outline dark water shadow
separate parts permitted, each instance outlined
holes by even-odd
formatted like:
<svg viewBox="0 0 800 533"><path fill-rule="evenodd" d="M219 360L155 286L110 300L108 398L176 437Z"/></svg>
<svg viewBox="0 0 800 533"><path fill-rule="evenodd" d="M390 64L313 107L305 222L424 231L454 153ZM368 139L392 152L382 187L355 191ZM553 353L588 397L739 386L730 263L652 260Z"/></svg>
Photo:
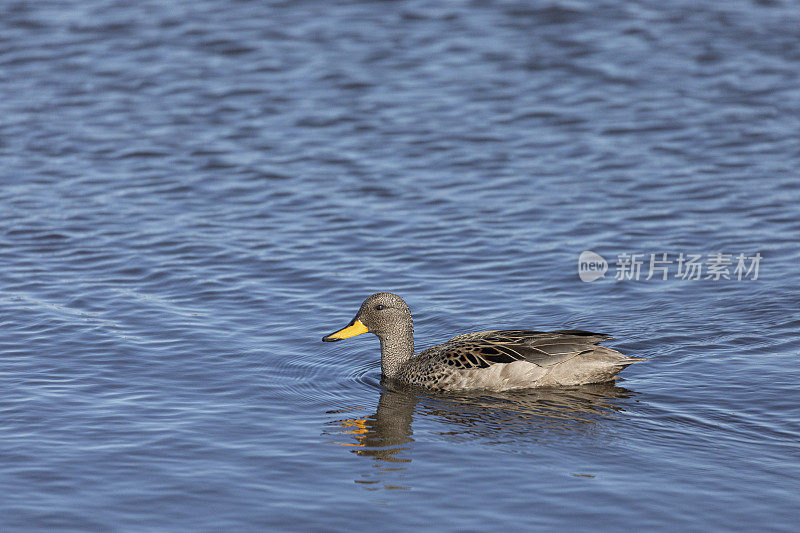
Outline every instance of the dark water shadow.
<svg viewBox="0 0 800 533"><path fill-rule="evenodd" d="M349 415L329 422L324 433L333 439L331 443L349 448L352 453L373 460L357 481L373 489L409 489L402 474L412 461L414 420L432 419L444 430L431 433L460 441L482 441L512 449L529 449L532 444L558 440L591 438L602 433L603 425L619 417L636 393L613 383L607 383L548 389L535 389L497 393L436 393L383 379L381 384L377 410L371 415L351 416L360 409L330 411L332 415Z"/></svg>

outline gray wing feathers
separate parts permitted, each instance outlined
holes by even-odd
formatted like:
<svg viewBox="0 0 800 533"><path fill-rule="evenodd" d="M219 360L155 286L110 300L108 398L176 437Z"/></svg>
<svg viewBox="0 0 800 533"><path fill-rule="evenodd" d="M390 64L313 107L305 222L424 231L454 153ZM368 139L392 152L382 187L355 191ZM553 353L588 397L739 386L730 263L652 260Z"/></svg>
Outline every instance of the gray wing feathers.
<svg viewBox="0 0 800 533"><path fill-rule="evenodd" d="M597 343L612 338L606 335L577 330L563 330L548 332L525 330L490 330L459 335L442 345L432 348L442 350L449 365L465 368L475 368L486 367L498 363L507 363L523 360L545 368L567 360L578 355L595 349Z"/></svg>

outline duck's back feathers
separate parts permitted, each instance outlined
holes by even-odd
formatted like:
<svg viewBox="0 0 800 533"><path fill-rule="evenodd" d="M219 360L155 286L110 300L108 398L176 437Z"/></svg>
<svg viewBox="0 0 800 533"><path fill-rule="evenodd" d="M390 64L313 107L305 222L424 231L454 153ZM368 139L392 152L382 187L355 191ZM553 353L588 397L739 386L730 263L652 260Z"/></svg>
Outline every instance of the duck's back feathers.
<svg viewBox="0 0 800 533"><path fill-rule="evenodd" d="M612 338L606 335L577 330L563 330L548 332L525 330L491 330L459 335L440 345L435 346L419 354L430 355L438 354L448 366L464 369L479 368L487 368L494 364L504 364L519 361L529 362L541 367L547 367L560 363L586 351L592 350L597 343Z"/></svg>
<svg viewBox="0 0 800 533"><path fill-rule="evenodd" d="M492 330L459 335L442 344L424 350L405 364L402 379L413 383L435 388L452 389L484 388L498 390L534 386L549 386L570 385L608 381L627 366L642 359L629 357L597 343L613 338L607 335L578 330L562 330L547 332L527 330Z"/></svg>

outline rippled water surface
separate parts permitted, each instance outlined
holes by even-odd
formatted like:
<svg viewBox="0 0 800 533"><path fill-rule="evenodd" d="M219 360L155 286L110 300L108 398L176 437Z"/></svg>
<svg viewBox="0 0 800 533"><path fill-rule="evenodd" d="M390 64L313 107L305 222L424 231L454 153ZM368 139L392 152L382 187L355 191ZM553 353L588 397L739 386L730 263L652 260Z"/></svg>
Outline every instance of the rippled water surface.
<svg viewBox="0 0 800 533"><path fill-rule="evenodd" d="M703 530L794 530L800 517L800 400L797 332L800 327L800 144L800 9L790 1L670 2L516 1L484 2L143 2L4 1L0 27L0 522L3 530L345 530L398 530L421 525L446 530L526 529ZM380 289L400 293L413 308L418 349L466 331L491 328L584 329L612 334L612 347L649 360L626 369L616 384L501 393L437 394L382 385L377 340L369 335L330 345L319 338L348 322L364 297ZM673 263L667 279L614 280L619 254L652 254L733 254L729 279L678 279ZM588 284L578 279L578 254L590 249L610 261L606 276ZM762 256L758 272L739 281L732 272L739 254Z"/></svg>

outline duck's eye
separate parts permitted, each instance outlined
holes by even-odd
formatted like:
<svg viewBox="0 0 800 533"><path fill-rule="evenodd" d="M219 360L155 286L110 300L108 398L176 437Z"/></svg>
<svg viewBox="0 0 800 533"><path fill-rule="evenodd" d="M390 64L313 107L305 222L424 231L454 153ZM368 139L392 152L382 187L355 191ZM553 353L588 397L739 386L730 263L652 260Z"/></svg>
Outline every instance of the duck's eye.
<svg viewBox="0 0 800 533"><path fill-rule="evenodd" d="M381 310L385 309L385 306L383 305L377 305L373 308L376 310Z"/></svg>

